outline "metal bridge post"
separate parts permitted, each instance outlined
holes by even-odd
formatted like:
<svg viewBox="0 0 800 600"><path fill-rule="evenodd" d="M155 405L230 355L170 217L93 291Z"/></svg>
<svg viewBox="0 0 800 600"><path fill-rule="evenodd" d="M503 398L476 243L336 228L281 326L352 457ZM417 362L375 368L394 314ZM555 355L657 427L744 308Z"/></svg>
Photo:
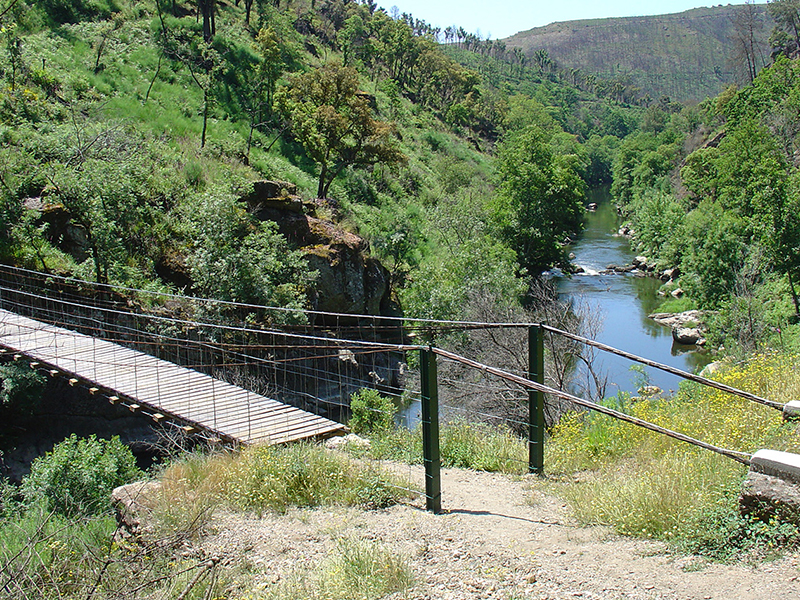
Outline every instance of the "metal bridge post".
<svg viewBox="0 0 800 600"><path fill-rule="evenodd" d="M421 390L421 407L423 446L423 456L425 473L426 509L434 513L441 513L441 488L439 436L437 369L436 354L430 349L420 349Z"/></svg>
<svg viewBox="0 0 800 600"><path fill-rule="evenodd" d="M542 474L544 469L544 393L529 388L528 394L529 402L529 473ZM544 380L544 354L543 331L540 325L533 325L528 328L529 364L528 379L543 384Z"/></svg>

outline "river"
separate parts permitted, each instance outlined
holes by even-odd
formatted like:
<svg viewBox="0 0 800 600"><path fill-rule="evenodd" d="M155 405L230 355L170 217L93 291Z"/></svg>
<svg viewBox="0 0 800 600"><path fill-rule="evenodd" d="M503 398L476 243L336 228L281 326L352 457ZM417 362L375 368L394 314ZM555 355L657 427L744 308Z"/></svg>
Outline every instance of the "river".
<svg viewBox="0 0 800 600"><path fill-rule="evenodd" d="M640 277L630 274L599 274L610 265L630 265L634 256L627 239L616 235L621 223L607 189L591 191L587 201L599 204L596 212L586 212L584 232L570 249L575 255L573 263L583 268L586 272L569 277L557 274L559 294L576 300L598 314L601 320L599 330L593 336L598 341L655 361L692 372L708 363L708 357L705 353L691 352L673 345L670 328L662 326L649 319L648 315L656 311L660 302L657 292L662 283L653 277ZM632 362L608 353L598 353L600 368L609 375L606 396L616 395L617 391L634 392L643 384L643 374L630 371ZM645 374L649 383L665 390L676 390L680 378L646 366Z"/></svg>

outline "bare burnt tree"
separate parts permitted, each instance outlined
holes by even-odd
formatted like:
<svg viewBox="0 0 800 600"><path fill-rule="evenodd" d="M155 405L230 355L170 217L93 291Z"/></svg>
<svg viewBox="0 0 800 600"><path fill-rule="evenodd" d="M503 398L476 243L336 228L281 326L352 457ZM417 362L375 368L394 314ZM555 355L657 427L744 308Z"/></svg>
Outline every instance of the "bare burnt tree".
<svg viewBox="0 0 800 600"><path fill-rule="evenodd" d="M744 79L746 83L752 82L758 73L766 64L766 58L763 51L765 40L764 12L760 7L756 6L753 0L748 0L745 4L737 7L732 18L733 31L732 38L732 61L734 66Z"/></svg>
<svg viewBox="0 0 800 600"><path fill-rule="evenodd" d="M439 370L439 395L449 417L456 417L462 412L473 420L477 414L482 420L505 424L519 434L526 432L528 420L528 391L522 387L453 362L442 361ZM531 288L528 309L501 304L493 295L480 290L471 294L467 313L469 320L484 323L540 323L587 337L594 337L599 330L600 318L596 310L580 302L566 302L559 299L552 283L538 280ZM547 333L544 338L545 350L545 385L589 398L603 399L606 389L606 376L597 370L595 350L556 334ZM436 344L486 364L523 376L528 375L528 330L524 327L487 327L457 333L435 340ZM549 395L545 399L545 422L551 427L565 412L575 408L571 403Z"/></svg>

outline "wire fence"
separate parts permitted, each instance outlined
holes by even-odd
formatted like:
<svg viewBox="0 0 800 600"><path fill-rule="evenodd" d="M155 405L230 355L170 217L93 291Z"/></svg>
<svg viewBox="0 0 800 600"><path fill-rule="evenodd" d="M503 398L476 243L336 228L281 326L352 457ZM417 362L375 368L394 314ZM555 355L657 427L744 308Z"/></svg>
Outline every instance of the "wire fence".
<svg viewBox="0 0 800 600"><path fill-rule="evenodd" d="M24 316L133 349L345 424L351 416L350 399L355 392L368 387L393 400L405 425L421 436L429 509L439 509L438 479L440 434L439 423L482 423L498 426L527 443L528 455L513 454L502 458L532 472L542 472L545 429L565 412L580 406L747 463L751 455L720 448L616 411L569 389L569 376L579 361L590 366L594 351L610 352L779 410L784 405L605 345L550 324L526 322L458 322L369 315L351 315L241 304L93 283L0 265L0 308Z"/></svg>

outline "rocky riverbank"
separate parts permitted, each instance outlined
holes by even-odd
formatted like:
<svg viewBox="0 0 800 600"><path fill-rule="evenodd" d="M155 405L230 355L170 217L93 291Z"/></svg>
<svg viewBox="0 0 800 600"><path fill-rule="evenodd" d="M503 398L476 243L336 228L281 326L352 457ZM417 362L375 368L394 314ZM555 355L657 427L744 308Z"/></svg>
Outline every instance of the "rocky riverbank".
<svg viewBox="0 0 800 600"><path fill-rule="evenodd" d="M662 325L672 328L672 336L675 343L689 346L693 345L698 346L703 346L707 343L704 335L707 330L705 325L706 311L694 310L691 310L678 313L654 313L649 315L649 318Z"/></svg>

